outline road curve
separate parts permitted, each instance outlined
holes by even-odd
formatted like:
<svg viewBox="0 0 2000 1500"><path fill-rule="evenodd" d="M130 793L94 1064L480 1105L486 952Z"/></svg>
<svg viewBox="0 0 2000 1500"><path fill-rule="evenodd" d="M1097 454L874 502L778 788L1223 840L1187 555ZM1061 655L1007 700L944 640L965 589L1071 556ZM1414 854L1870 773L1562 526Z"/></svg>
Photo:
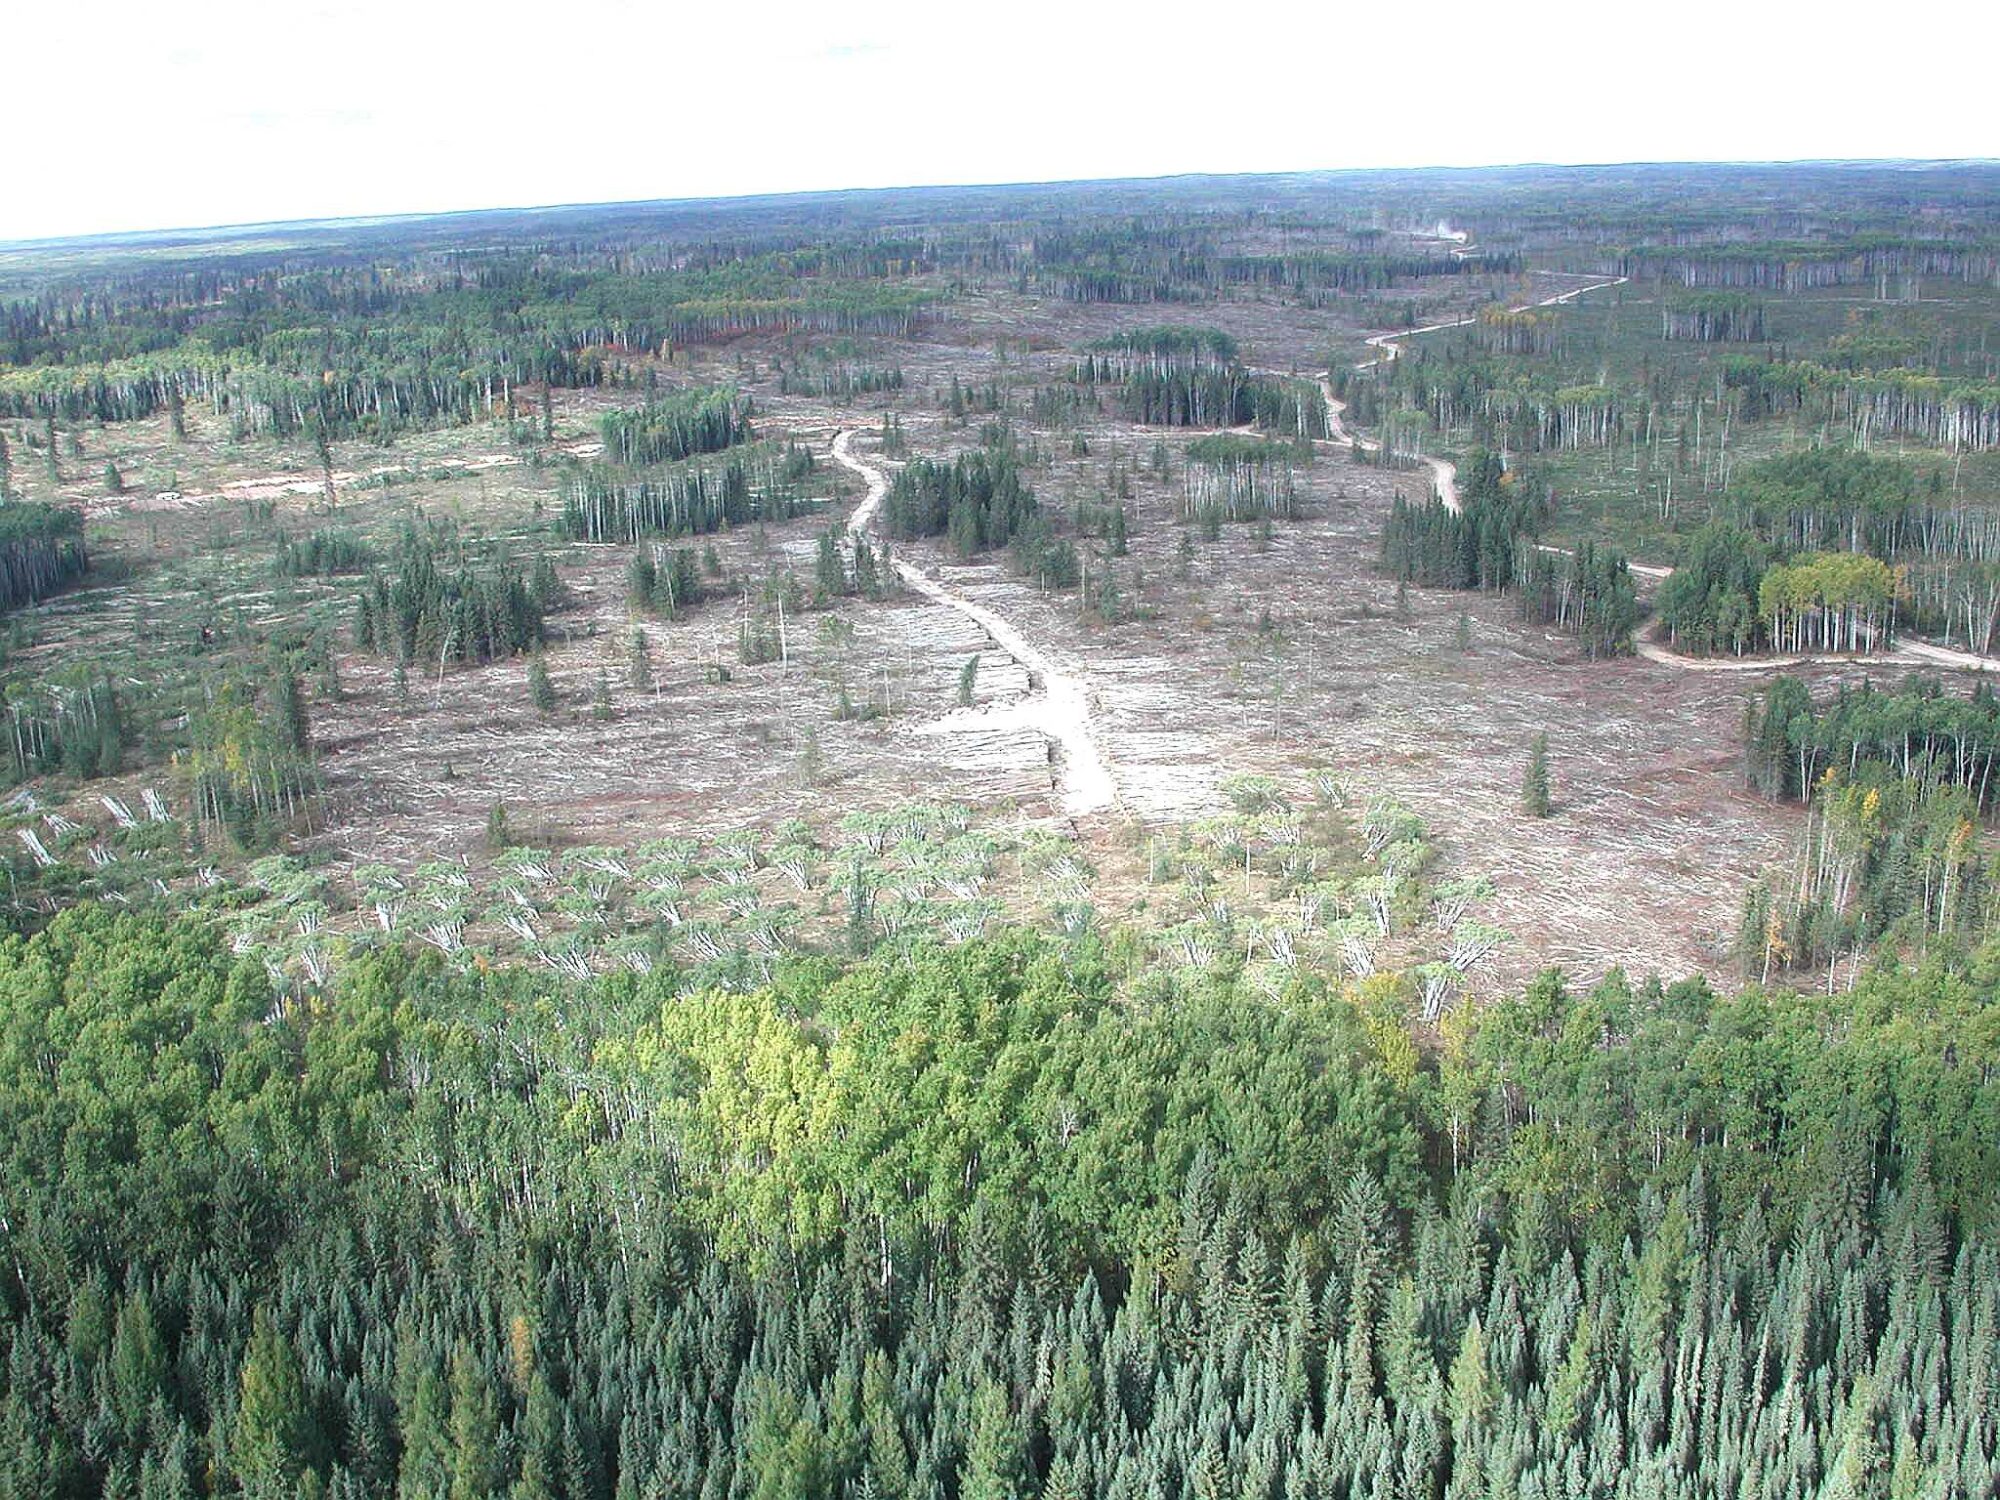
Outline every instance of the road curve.
<svg viewBox="0 0 2000 1500"><path fill-rule="evenodd" d="M1118 804L1117 786L1094 733L1092 698L1082 678L1061 669L1001 615L962 596L911 563L894 556L892 566L904 583L929 599L972 620L1028 673L1032 692L1025 698L975 709L956 709L925 729L940 732L973 727L996 729L1025 728L1043 735L1053 747L1057 788L1065 814L1079 816L1112 809ZM864 478L867 495L849 518L846 529L850 540L869 534L890 485L886 473L852 453L853 428L838 433L831 449L835 461Z"/></svg>
<svg viewBox="0 0 2000 1500"><path fill-rule="evenodd" d="M1812 664L1846 665L1886 660L1979 672L2000 671L2000 660L1925 642L1901 640L1888 652L1865 655L1810 654L1749 659L1693 657L1674 652L1659 641L1650 628L1634 636L1635 653L1647 660L1683 670L1713 672L1765 672ZM1402 331L1371 336L1366 343L1379 351L1376 358L1357 363L1356 369L1368 369L1400 358L1403 340L1476 323L1476 315ZM1343 423L1345 404L1336 398L1329 378L1319 382L1328 406L1331 443L1368 452L1379 451L1379 443L1352 433ZM1425 456L1420 460L1433 471L1438 499L1455 514L1463 510L1455 482L1456 468L1447 460ZM1584 294L1629 282L1626 276L1594 281L1538 301L1519 304L1510 312L1565 304ZM1673 575L1673 567L1628 561L1630 573L1661 582ZM1568 556L1567 549L1544 545L1539 550Z"/></svg>

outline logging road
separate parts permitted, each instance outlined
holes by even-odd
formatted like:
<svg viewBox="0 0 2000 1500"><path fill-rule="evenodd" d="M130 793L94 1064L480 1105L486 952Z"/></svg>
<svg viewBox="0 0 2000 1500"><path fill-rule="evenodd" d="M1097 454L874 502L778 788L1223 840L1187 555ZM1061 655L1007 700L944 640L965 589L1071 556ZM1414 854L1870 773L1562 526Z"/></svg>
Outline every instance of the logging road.
<svg viewBox="0 0 2000 1500"><path fill-rule="evenodd" d="M1888 658L1915 665L1983 672L2000 670L2000 660L1925 642L1899 640L1891 651L1867 656L1819 654L1733 659L1691 657L1672 651L1659 641L1656 621L1635 637L1635 650L1643 659L1682 670L1716 672L1767 672L1808 664L1850 664ZM1416 336L1471 325L1475 316L1369 337L1367 344L1381 352L1374 358L1357 364L1356 369L1367 369L1400 358L1403 341ZM1344 424L1345 404L1335 397L1330 380L1322 379L1321 387L1328 406L1331 443L1367 452L1379 451L1379 443L1351 432ZM1422 456L1421 461L1432 471L1437 498L1454 513L1462 511L1454 464L1441 458ZM1630 278L1620 277L1592 282L1539 301L1518 305L1512 312L1564 304L1584 294L1625 283ZM1671 566L1628 562L1629 571L1638 576L1661 582L1673 574ZM1542 550L1567 556L1566 549L1546 546Z"/></svg>
<svg viewBox="0 0 2000 1500"><path fill-rule="evenodd" d="M1114 808L1118 800L1116 784L1096 738L1092 697L1082 677L1059 667L1000 614L966 598L914 565L896 556L891 565L905 583L923 596L972 620L1029 674L1030 695L1009 702L955 710L930 727L943 731L974 726L994 729L1025 728L1043 735L1051 743L1056 787L1065 813L1074 817ZM853 429L841 431L833 443L834 460L864 478L868 493L849 519L847 529L850 539L869 533L890 485L886 473L852 453Z"/></svg>

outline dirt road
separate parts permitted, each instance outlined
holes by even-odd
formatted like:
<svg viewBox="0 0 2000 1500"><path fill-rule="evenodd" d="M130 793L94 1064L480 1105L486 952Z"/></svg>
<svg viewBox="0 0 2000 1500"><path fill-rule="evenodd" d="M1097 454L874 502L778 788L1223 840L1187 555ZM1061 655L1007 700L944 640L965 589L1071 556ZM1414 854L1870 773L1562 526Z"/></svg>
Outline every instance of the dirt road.
<svg viewBox="0 0 2000 1500"><path fill-rule="evenodd" d="M1095 733L1092 697L1082 677L1062 669L996 612L966 598L911 563L896 557L892 564L898 576L913 590L975 622L1028 674L1032 692L1026 697L1005 703L956 710L927 728L934 733L963 728L1026 728L1042 735L1051 743L1056 785L1064 811L1073 817L1108 810L1118 805L1118 789ZM883 471L852 453L852 429L840 432L832 444L834 460L864 478L868 493L848 520L849 539L870 533L890 483Z"/></svg>
<svg viewBox="0 0 2000 1500"><path fill-rule="evenodd" d="M1378 334L1367 339L1368 346L1379 351L1377 357L1357 364L1357 370L1395 361L1401 355L1403 341L1426 334L1470 325L1478 321L1476 315L1392 333ZM1335 397L1329 380L1320 382L1328 405L1332 443L1366 452L1379 452L1379 443L1349 432L1342 419L1346 406ZM1444 459L1423 456L1420 461L1433 472L1435 490L1439 500L1455 513L1462 509L1456 485L1456 466ZM1510 310L1516 312L1564 304L1584 294L1624 283L1629 279L1623 276L1591 282L1534 302L1523 303Z"/></svg>
<svg viewBox="0 0 2000 1500"><path fill-rule="evenodd" d="M1923 642L1899 641L1891 651L1867 656L1813 654L1749 659L1692 657L1674 652L1661 643L1650 628L1635 636L1635 652L1646 660L1683 670L1715 672L1766 672L1813 664L1842 664L1889 659L1911 664L1981 672L2000 670L2000 660ZM1420 335L1471 325L1476 316L1370 337L1367 345L1381 351L1376 358L1358 363L1356 369L1368 369L1401 356L1403 341ZM1351 432L1344 424L1345 404L1335 397L1330 380L1322 379L1321 387L1328 405L1331 443L1368 452L1379 451L1379 443ZM1462 510L1454 466L1447 460L1425 456L1420 460L1432 471L1437 499L1456 514ZM1588 283L1539 301L1520 304L1512 312L1565 304L1586 293L1628 282L1623 276ZM1628 561L1631 574L1661 582L1673 575L1673 567ZM1567 549L1544 545L1540 550L1568 556Z"/></svg>

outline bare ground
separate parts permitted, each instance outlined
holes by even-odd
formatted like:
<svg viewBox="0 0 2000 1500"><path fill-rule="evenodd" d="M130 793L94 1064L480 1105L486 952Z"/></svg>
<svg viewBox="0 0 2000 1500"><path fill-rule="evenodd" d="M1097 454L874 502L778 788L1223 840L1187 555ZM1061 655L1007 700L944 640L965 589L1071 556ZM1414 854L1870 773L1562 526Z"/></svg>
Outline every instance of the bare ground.
<svg viewBox="0 0 2000 1500"><path fill-rule="evenodd" d="M1788 856L1800 818L1743 792L1734 760L1744 698L1759 677L1678 672L1645 660L1585 662L1567 640L1519 623L1508 600L1411 590L1406 614L1371 564L1391 494L1429 485L1324 452L1302 478L1308 512L1261 543L1249 527L1230 527L1184 564L1174 515L1180 435L1086 413L1079 427L1036 433L1016 411L1014 426L1050 456L1034 484L1053 510L1110 494L1115 461L1128 491L1131 555L1114 566L1142 617L1110 627L992 562L960 567L927 547L908 555L951 593L992 614L1081 681L1118 808L1077 820L1107 915L1139 908L1147 839L1219 812L1228 775L1262 771L1297 789L1315 768L1336 770L1360 799L1390 794L1422 814L1448 873L1488 873L1498 889L1489 913L1513 938L1488 964L1485 984L1510 982L1550 961L1580 971L1722 972L1744 885ZM656 689L627 683L624 549L548 542L572 596L547 659L565 705L547 719L530 707L521 661L412 676L403 697L382 660L342 650L343 698L313 706L334 825L310 841L342 862L413 862L474 852L493 803L547 842L624 844L803 817L824 827L848 811L919 799L964 802L997 821L1059 822L1062 767L1035 726L1010 712L953 716L960 667L976 655L975 702L1004 708L1030 697L1035 683L976 617L913 593L794 617L785 662L745 668L735 659L741 601L716 599L677 622L647 620ZM55 497L92 501L99 551L132 566L132 581L76 593L36 611L22 662L52 662L83 644L124 653L133 671L179 649L202 622L302 620L343 610L354 586L274 583L259 503L296 535L321 523L318 474L282 443L231 442L211 423L177 446L158 422L95 435ZM843 407L777 395L769 364L783 346L744 344L683 375L736 378L758 393L763 428L811 440L824 463L839 428L870 429L898 409L913 453L947 453L976 443L980 414L954 426L933 400L950 379L1016 389L1066 369L1075 346L1117 328L1169 321L1220 324L1240 336L1248 362L1278 369L1322 369L1329 352L1365 354L1365 330L1270 299L1173 309L1058 306L995 290L974 294L925 337L864 352L906 370L906 393ZM556 469L514 460L495 424L414 436L389 452L345 443L336 452L340 523L379 532L416 507L521 539L559 505ZM728 572L749 579L782 562L809 576L814 538L862 497L859 480L826 463L832 516L717 537ZM1558 806L1549 820L1523 819L1514 806L1529 738L1550 735ZM1453 281L1412 294L1422 319L1440 320L1521 284ZM558 446L582 454L602 393L560 404ZM115 501L88 492L105 456L116 457L136 492ZM608 719L586 709L600 668L612 688ZM1147 465L1162 440L1176 457L1165 479ZM1858 669L1838 663L1802 669L1826 682ZM822 628L830 613L852 624L851 645ZM882 717L835 718L843 687L851 704ZM1471 649L1454 646L1460 612L1470 619ZM69 805L90 816L95 786Z"/></svg>

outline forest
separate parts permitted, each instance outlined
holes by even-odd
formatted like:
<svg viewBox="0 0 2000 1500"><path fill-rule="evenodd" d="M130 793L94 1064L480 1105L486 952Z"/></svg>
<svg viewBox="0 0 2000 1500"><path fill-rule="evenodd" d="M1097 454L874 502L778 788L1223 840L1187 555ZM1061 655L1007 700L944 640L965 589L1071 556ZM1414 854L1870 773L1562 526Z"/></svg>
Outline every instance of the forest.
<svg viewBox="0 0 2000 1500"><path fill-rule="evenodd" d="M1277 1004L1215 981L1135 1011L1116 1002L1118 951L1021 933L834 970L813 962L750 994L677 993L661 975L564 993L520 970L454 977L438 960L386 948L307 1007L277 1006L260 964L230 956L202 926L82 909L0 949L0 1109L8 1190L0 1479L9 1494L1009 1495L1543 1493L1992 1492L2000 1285L1992 1232L2000 1098L1987 957L1877 970L1840 999L1543 978L1417 1056L1371 1019L1388 994L1349 998L1310 981Z"/></svg>
<svg viewBox="0 0 2000 1500"><path fill-rule="evenodd" d="M2000 1492L2000 700L1986 681L2000 633L2000 170L1979 162L1231 175L586 206L0 246L0 1499L642 1500L1982 1500Z"/></svg>

